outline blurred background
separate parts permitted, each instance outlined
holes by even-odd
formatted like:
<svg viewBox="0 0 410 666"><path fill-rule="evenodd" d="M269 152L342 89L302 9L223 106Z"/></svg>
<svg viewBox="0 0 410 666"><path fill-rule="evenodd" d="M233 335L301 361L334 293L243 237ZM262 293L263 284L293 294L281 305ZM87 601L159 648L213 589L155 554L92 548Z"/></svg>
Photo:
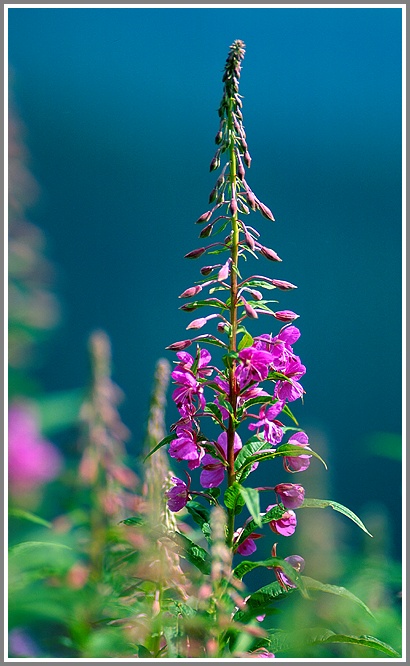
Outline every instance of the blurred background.
<svg viewBox="0 0 410 666"><path fill-rule="evenodd" d="M183 255L201 244L194 222L208 207L208 195L216 180L208 166L214 154L223 67L231 41L241 38L247 45L241 80L244 122L253 163L246 179L256 194L273 212L277 222L253 218L265 244L275 249L283 260L281 264L258 263L256 272L296 283L297 291L279 294L280 309L296 310L302 335L295 350L307 368L304 403L294 410L311 443L329 464L324 480L309 471L302 477L307 497L328 497L348 506L383 537L382 552L398 561L401 553L401 428L402 388L401 319L402 12L397 8L234 8L8 8L11 137L10 186L12 191L10 222L10 400L30 398L37 402L41 431L68 457L75 454L69 428L74 422L83 388L89 380L88 337L94 329L104 329L112 340L113 377L125 393L120 415L132 434L127 444L130 457L140 456L155 365L171 342L185 338L190 316L179 309L178 295L198 279L201 263L184 260ZM355 525L342 521L337 539L351 553L364 552ZM313 512L309 530L321 532L323 516ZM178 418L171 403L166 416L168 425Z"/></svg>

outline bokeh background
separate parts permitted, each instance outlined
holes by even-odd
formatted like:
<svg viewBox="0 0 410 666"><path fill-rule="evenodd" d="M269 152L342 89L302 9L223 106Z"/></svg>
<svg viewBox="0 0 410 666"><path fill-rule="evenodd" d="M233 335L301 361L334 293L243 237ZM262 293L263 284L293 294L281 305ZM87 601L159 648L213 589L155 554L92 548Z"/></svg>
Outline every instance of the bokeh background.
<svg viewBox="0 0 410 666"><path fill-rule="evenodd" d="M241 82L245 126L253 162L247 179L257 196L272 209L277 222L254 218L265 242L282 256L282 264L259 263L257 272L298 284L296 292L280 293L280 307L298 312L302 335L297 350L307 368L304 405L296 409L301 424L310 434L312 446L327 459L326 492L361 516L382 516L383 547L397 560L401 551L401 413L402 401L401 306L402 14L398 8L232 8L10 8L8 12L10 96L23 125L31 172L39 186L28 219L45 234L45 253L54 266L52 282L61 310L57 325L37 356L28 381L12 369L10 393L34 395L40 391L58 396L85 387L89 377L87 341L92 330L104 328L112 342L115 380L125 393L121 415L132 434L128 449L131 457L141 454L155 363L172 341L183 339L190 316L179 309L178 295L198 278L201 264L182 259L184 254L200 244L194 222L205 209L216 177L208 172L219 122L217 114L222 89L221 74L229 46L235 38L247 43ZM358 549L357 527L343 524L343 541ZM56 431L53 441L69 456L70 440ZM169 424L177 419L170 404L167 417ZM302 478L309 497L309 472ZM316 527L321 531L321 518L315 513Z"/></svg>

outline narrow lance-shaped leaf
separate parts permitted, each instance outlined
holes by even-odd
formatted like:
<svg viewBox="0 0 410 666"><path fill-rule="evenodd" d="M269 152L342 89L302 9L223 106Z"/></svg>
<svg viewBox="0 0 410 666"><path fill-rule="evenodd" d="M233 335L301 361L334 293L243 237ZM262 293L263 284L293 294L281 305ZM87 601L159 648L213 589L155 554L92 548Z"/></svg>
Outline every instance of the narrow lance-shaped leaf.
<svg viewBox="0 0 410 666"><path fill-rule="evenodd" d="M242 486L239 486L239 491L244 500L247 507L255 523L259 527L261 527L262 523L260 512L260 501L259 494L257 490L253 488L246 488Z"/></svg>
<svg viewBox="0 0 410 666"><path fill-rule="evenodd" d="M349 509L341 504L331 500L326 500L305 498L302 504L299 508L325 508L330 507L348 517L366 533L370 536L373 536L367 529L359 517L355 514Z"/></svg>
<svg viewBox="0 0 410 666"><path fill-rule="evenodd" d="M306 576L301 576L301 577L307 590L314 590L318 591L332 594L349 600L357 604L364 610L372 617L374 617L373 614L366 604L362 601L355 595L345 588L343 587L330 584L326 584Z"/></svg>
<svg viewBox="0 0 410 666"><path fill-rule="evenodd" d="M152 455L158 450L165 445L177 438L177 434L172 434L167 436L158 443L145 457L143 461L144 462Z"/></svg>

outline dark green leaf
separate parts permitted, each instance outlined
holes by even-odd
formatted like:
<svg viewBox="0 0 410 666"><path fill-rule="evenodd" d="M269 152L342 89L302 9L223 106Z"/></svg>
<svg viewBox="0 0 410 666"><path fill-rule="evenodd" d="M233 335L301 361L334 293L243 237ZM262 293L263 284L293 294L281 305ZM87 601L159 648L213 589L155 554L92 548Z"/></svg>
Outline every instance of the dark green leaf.
<svg viewBox="0 0 410 666"><path fill-rule="evenodd" d="M227 345L214 336L212 335L207 334L203 334L203 335L196 336L196 337L192 339L195 341L199 341L210 344L218 346L222 348L227 349L228 347Z"/></svg>
<svg viewBox="0 0 410 666"><path fill-rule="evenodd" d="M145 457L143 461L144 462L159 449L163 446L169 443L178 437L177 436L176 434L172 434L167 436L158 443Z"/></svg>
<svg viewBox="0 0 410 666"><path fill-rule="evenodd" d="M298 426L299 425L297 420L290 409L288 405L289 404L285 404L282 411L288 416L289 416L294 423Z"/></svg>
<svg viewBox="0 0 410 666"><path fill-rule="evenodd" d="M240 351L245 348L250 347L251 347L254 341L251 335L247 332L245 334L239 342L238 347L238 351Z"/></svg>
<svg viewBox="0 0 410 666"><path fill-rule="evenodd" d="M287 651L296 647L300 650L305 645L312 645L338 643L352 644L375 649L380 651L391 657L400 657L400 655L394 648L378 639L368 635L356 636L341 634L337 634L330 630L320 627L301 630L292 629L292 631L275 630L271 632L270 641L270 649L276 653Z"/></svg>
<svg viewBox="0 0 410 666"><path fill-rule="evenodd" d="M41 525L48 528L52 527L51 523L36 515L30 512L17 508L10 508L8 512L10 516L27 520L34 523Z"/></svg>
<svg viewBox="0 0 410 666"><path fill-rule="evenodd" d="M204 409L204 413L211 413L219 424L223 424L223 418L220 410L216 404L214 403L207 403Z"/></svg>
<svg viewBox="0 0 410 666"><path fill-rule="evenodd" d="M325 508L330 506L333 509L341 513L349 518L356 524L365 532L372 537L372 536L358 516L349 509L341 504L338 503L331 500L311 499L305 498L302 505L298 508Z"/></svg>
<svg viewBox="0 0 410 666"><path fill-rule="evenodd" d="M241 487L239 483L235 482L225 491L224 496L224 502L226 507L234 511L235 515L239 514L245 504L245 501L242 496L240 492Z"/></svg>
<svg viewBox="0 0 410 666"><path fill-rule="evenodd" d="M181 556L186 558L191 563L199 569L203 574L209 574L211 570L211 562L210 557L207 551L193 542L187 537L179 532L175 532L170 536L178 546Z"/></svg>
<svg viewBox="0 0 410 666"><path fill-rule="evenodd" d="M306 576L301 576L306 588L310 590L315 590L332 594L345 598L361 606L367 613L373 617L372 613L365 603L363 602L357 597L352 593L343 587L329 584L325 584Z"/></svg>
<svg viewBox="0 0 410 666"><path fill-rule="evenodd" d="M205 507L196 500L191 500L186 503L186 508L193 519L197 524L201 526L205 523L209 523L210 517L210 513L209 509Z"/></svg>
<svg viewBox="0 0 410 666"><path fill-rule="evenodd" d="M243 576L258 567L279 567L293 583L296 584L301 593L308 598L304 581L304 577L301 577L299 573L286 561L277 557L272 557L265 560L256 562L245 560L235 567L233 571L234 576L242 580Z"/></svg>
<svg viewBox="0 0 410 666"><path fill-rule="evenodd" d="M64 544L52 542L27 541L16 544L9 549L9 558L12 558L21 555L29 556L30 552L41 548L45 548L47 549L52 548L72 550L72 548Z"/></svg>
<svg viewBox="0 0 410 666"><path fill-rule="evenodd" d="M239 486L239 491L256 525L259 527L262 525L260 513L260 504L259 493L256 489L252 488L246 488L242 486Z"/></svg>
<svg viewBox="0 0 410 666"><path fill-rule="evenodd" d="M128 526L136 525L140 525L143 524L144 520L140 517L139 516L135 516L123 520L118 523L120 524L124 524Z"/></svg>

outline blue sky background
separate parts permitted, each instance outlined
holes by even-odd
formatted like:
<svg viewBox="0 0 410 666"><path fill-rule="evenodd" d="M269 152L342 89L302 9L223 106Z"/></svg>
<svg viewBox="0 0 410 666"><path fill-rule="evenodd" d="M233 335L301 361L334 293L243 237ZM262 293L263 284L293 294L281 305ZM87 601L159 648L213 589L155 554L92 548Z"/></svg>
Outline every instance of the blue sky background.
<svg viewBox="0 0 410 666"><path fill-rule="evenodd" d="M234 8L107 8L9 9L9 60L17 109L26 127L32 170L41 187L41 200L29 217L47 233L50 257L58 267L57 288L64 307L64 322L48 346L40 376L46 391L80 387L88 381L87 340L92 329L103 327L113 344L114 377L127 396L121 412L133 435L129 451L140 452L154 366L168 344L184 337L189 315L180 311L177 296L198 278L201 263L184 260L182 255L200 244L194 222L208 206L208 196L216 177L208 172L218 125L217 111L222 91L221 77L228 49L234 38L247 43L241 81L245 127L253 161L247 179L257 196L274 211L275 223L253 216L266 245L273 247L284 260L280 265L259 262L256 272L295 282L299 290L279 294L280 308L298 311L302 336L296 348L307 368L305 404L296 409L302 426L320 433L333 484L332 497L359 513L370 502L385 502L390 510L396 549L399 544L401 493L399 464L386 458L369 456L366 443L371 435L401 433L401 105L401 10L396 8ZM259 321L264 333L272 328L271 321ZM176 419L171 405L167 423Z"/></svg>

